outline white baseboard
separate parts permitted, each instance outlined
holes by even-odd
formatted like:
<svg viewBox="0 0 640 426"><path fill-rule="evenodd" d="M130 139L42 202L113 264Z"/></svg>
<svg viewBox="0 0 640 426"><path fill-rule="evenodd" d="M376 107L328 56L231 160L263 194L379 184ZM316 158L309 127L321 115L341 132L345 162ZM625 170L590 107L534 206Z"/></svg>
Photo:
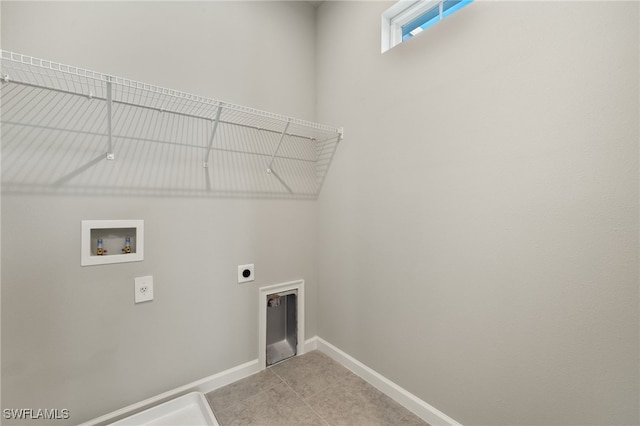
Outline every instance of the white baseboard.
<svg viewBox="0 0 640 426"><path fill-rule="evenodd" d="M431 425L441 425L462 426L461 424L380 374L331 344L316 336L308 340L305 346L313 346L353 372L385 394Z"/></svg>
<svg viewBox="0 0 640 426"><path fill-rule="evenodd" d="M385 394L430 424L437 425L462 426L461 424L404 389L341 350L319 337L315 336L304 342L304 353L317 349L324 353L359 376ZM78 426L95 426L108 424L156 405L190 392L198 392L207 393L261 371L264 367L260 366L259 360L256 359L163 393L83 423Z"/></svg>
<svg viewBox="0 0 640 426"><path fill-rule="evenodd" d="M305 344L304 349L305 353L310 351L318 349L317 344L318 337L316 336L313 337L305 341Z"/></svg>

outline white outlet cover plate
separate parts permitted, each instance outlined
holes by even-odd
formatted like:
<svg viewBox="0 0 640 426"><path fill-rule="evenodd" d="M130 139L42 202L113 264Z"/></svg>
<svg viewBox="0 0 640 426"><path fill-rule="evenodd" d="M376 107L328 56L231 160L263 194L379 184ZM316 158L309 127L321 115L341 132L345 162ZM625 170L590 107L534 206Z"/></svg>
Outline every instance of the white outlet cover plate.
<svg viewBox="0 0 640 426"><path fill-rule="evenodd" d="M153 300L154 296L153 287L153 276L145 276L136 278L135 279L135 286L134 284L135 292L135 303L139 303Z"/></svg>
<svg viewBox="0 0 640 426"><path fill-rule="evenodd" d="M255 276L254 268L254 264L248 264L244 265L239 265L238 268L238 283L242 283L254 281L254 274ZM244 277L243 273L246 269L250 271L250 275L248 277Z"/></svg>

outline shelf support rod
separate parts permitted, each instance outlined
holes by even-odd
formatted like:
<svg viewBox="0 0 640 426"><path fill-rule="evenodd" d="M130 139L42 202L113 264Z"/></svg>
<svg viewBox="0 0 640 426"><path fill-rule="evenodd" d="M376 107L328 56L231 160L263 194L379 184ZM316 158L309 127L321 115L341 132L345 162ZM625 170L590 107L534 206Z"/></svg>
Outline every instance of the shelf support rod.
<svg viewBox="0 0 640 426"><path fill-rule="evenodd" d="M269 169L269 171L268 173L274 176L286 189L290 194L293 194L293 190L291 189L273 169Z"/></svg>
<svg viewBox="0 0 640 426"><path fill-rule="evenodd" d="M112 120L112 106L113 102L112 97L112 86L111 77L109 76L106 83L107 95L107 115L108 137L108 148L106 156L106 160L114 160L115 156L113 151Z"/></svg>
<svg viewBox="0 0 640 426"><path fill-rule="evenodd" d="M268 172L266 173L272 173L272 166L275 158L277 154L284 139L284 137L288 129L291 122L291 120L289 119L283 131L280 136L279 142L272 156L266 171Z"/></svg>
<svg viewBox="0 0 640 426"><path fill-rule="evenodd" d="M222 109L222 105L219 105L217 109L215 121L209 141L208 148L203 162L203 166L204 168L208 168L208 161L210 153L212 149L214 139L220 119L220 117Z"/></svg>

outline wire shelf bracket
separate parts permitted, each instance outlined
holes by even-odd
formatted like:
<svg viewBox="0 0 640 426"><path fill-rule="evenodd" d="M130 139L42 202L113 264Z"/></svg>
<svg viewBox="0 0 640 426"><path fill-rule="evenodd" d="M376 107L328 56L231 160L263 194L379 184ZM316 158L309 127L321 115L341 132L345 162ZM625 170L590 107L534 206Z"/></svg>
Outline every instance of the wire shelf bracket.
<svg viewBox="0 0 640 426"><path fill-rule="evenodd" d="M113 150L112 119L112 107L113 103L112 96L112 85L111 78L109 78L106 83L107 99L107 120L108 142L108 147L106 155L106 160L115 160L115 155ZM90 92L89 97L91 100L92 96L92 92Z"/></svg>
<svg viewBox="0 0 640 426"><path fill-rule="evenodd" d="M213 127L209 140L208 148L203 162L203 166L204 168L208 168L208 161L210 153L212 148L215 135L220 121L220 117L222 110L222 105L220 105L217 109L214 126Z"/></svg>

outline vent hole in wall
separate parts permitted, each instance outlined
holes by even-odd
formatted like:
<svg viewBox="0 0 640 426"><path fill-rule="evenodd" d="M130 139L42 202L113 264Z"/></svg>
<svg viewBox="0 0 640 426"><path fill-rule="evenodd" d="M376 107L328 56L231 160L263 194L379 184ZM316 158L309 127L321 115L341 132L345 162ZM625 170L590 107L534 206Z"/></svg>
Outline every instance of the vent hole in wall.
<svg viewBox="0 0 640 426"><path fill-rule="evenodd" d="M297 290L291 290L279 293L268 294L264 302L267 306L266 313L266 365L270 366L297 355L297 340L298 328L297 319L298 315L297 310Z"/></svg>

